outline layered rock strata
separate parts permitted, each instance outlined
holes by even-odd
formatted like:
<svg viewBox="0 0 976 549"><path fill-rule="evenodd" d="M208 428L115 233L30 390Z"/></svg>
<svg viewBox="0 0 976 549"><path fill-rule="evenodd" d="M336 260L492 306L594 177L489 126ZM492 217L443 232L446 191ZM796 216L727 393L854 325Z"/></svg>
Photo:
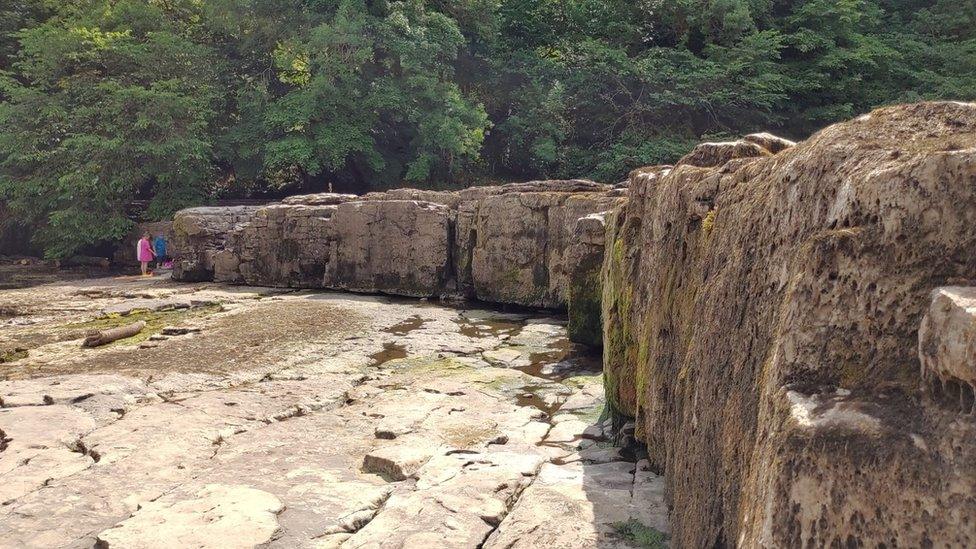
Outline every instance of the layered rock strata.
<svg viewBox="0 0 976 549"><path fill-rule="evenodd" d="M605 370L609 399L619 413L637 418L637 437L646 442L653 467L665 473L675 547L970 546L976 544L976 424L973 414L974 291L951 287L976 283L976 104L926 103L886 108L826 129L794 147L768 136L700 147L673 167L644 168L631 174L629 201L610 215L603 275Z"/></svg>
<svg viewBox="0 0 976 549"><path fill-rule="evenodd" d="M185 210L175 216L173 223L173 244L176 251L173 275L173 279L191 282L208 281L214 279L218 256L226 249L228 237L259 208L251 206L238 206L236 207L204 207Z"/></svg>
<svg viewBox="0 0 976 549"><path fill-rule="evenodd" d="M568 305L572 274L585 263L596 278L602 261L603 226L577 228L580 218L611 209L621 202L623 191L585 180L535 182L492 187L477 187L454 192L401 189L362 196L327 194L292 197L281 203L258 208L200 208L181 211L174 222L177 245L182 252L173 275L177 280L208 280L266 286L337 289L421 297L456 296L489 302L558 309ZM587 303L588 323L599 323L599 309Z"/></svg>

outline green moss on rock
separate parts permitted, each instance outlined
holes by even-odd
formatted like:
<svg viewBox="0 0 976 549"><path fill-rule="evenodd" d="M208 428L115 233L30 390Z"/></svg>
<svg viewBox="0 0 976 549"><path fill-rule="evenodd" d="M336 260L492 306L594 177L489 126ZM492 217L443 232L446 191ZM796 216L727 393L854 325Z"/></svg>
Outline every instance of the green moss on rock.
<svg viewBox="0 0 976 549"><path fill-rule="evenodd" d="M124 326L141 321L146 322L146 327L135 336L113 342L108 346L136 345L161 332L163 328L177 324L188 319L206 317L223 310L222 306L218 304L186 309L150 310L146 309L135 309L125 314L113 313L104 315L89 321L64 325L62 329L73 331L84 331L105 330Z"/></svg>
<svg viewBox="0 0 976 549"><path fill-rule="evenodd" d="M569 321L568 326L569 338L575 342L596 347L603 345L602 308L602 302L599 266L595 265L571 280L569 293L568 306Z"/></svg>
<svg viewBox="0 0 976 549"><path fill-rule="evenodd" d="M636 407L634 371L636 364L636 343L638 339L631 322L633 298L633 289L629 284L626 250L626 232L633 229L621 222L619 210L609 215L607 242L610 253L605 257L601 275L601 302L603 329L604 384L606 403L605 416L612 419L615 427L622 426L626 420L635 416Z"/></svg>
<svg viewBox="0 0 976 549"><path fill-rule="evenodd" d="M28 350L17 348L19 349L5 350L0 350L0 364L8 363L17 361L28 357Z"/></svg>
<svg viewBox="0 0 976 549"><path fill-rule="evenodd" d="M667 547L667 535L653 528L642 523L636 519L631 519L625 522L618 522L611 525L615 531L622 537L638 547L648 549L663 549Z"/></svg>

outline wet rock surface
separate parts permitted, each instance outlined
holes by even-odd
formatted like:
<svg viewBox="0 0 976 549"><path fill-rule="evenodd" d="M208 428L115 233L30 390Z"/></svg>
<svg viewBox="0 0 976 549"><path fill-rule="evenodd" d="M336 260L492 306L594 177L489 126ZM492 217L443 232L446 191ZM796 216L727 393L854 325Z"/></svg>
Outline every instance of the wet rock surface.
<svg viewBox="0 0 976 549"><path fill-rule="evenodd" d="M0 365L0 547L507 547L515 536L525 548L553 542L565 547L627 547L614 524L633 519L663 531L668 522L647 509L663 509L661 479L608 443L602 412L600 361L569 342L564 319L477 309L454 309L414 300L204 284L180 285L161 278L122 278L76 281L0 293L0 306L18 310L17 316L1 319L0 345L27 348L27 356ZM85 326L129 321L145 317L155 339L130 338L96 349L81 349Z"/></svg>

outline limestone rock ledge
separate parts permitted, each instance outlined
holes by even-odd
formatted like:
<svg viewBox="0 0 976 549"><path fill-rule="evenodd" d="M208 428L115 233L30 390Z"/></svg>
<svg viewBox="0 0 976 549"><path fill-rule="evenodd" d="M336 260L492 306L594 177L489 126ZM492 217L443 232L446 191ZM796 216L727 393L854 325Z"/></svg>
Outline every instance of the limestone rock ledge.
<svg viewBox="0 0 976 549"><path fill-rule="evenodd" d="M602 225L580 237L576 222L588 215L613 209L626 193L588 180L532 182L491 187L476 187L454 192L400 189L363 196L325 194L291 197L281 203L255 208L194 208L177 213L174 224L176 248L182 251L175 264L174 279L190 281L212 280L252 285L336 289L420 297L457 296L490 302L559 309L568 306L571 276L583 258L595 278L602 262ZM587 304L586 312L598 315L600 308ZM598 316L587 321L599 324Z"/></svg>
<svg viewBox="0 0 976 549"><path fill-rule="evenodd" d="M842 546L900 547L973 546L976 541L976 420L973 415L974 291L951 287L976 284L976 104L941 102L888 107L826 129L794 146L766 135L700 147L676 165L639 169L631 175L628 201L607 217L608 233L602 278L606 385L609 401L619 414L637 418L637 436L647 443L652 465L665 473L675 546L799 547Z"/></svg>

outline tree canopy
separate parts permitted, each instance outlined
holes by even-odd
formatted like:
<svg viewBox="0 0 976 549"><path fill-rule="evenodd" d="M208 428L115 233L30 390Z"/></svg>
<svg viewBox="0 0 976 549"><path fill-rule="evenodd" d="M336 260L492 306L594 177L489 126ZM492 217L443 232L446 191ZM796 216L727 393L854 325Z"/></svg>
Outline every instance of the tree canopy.
<svg viewBox="0 0 976 549"><path fill-rule="evenodd" d="M35 245L56 258L123 236L136 216L155 219L214 197L320 191L332 184L339 191L364 192L397 186L442 187L547 177L587 177L614 183L636 166L674 161L698 140L766 129L799 139L823 126L886 103L935 98L976 100L976 3L951 0L13 0L0 7L0 207L5 223L29 228ZM133 203L149 205L134 215Z"/></svg>

